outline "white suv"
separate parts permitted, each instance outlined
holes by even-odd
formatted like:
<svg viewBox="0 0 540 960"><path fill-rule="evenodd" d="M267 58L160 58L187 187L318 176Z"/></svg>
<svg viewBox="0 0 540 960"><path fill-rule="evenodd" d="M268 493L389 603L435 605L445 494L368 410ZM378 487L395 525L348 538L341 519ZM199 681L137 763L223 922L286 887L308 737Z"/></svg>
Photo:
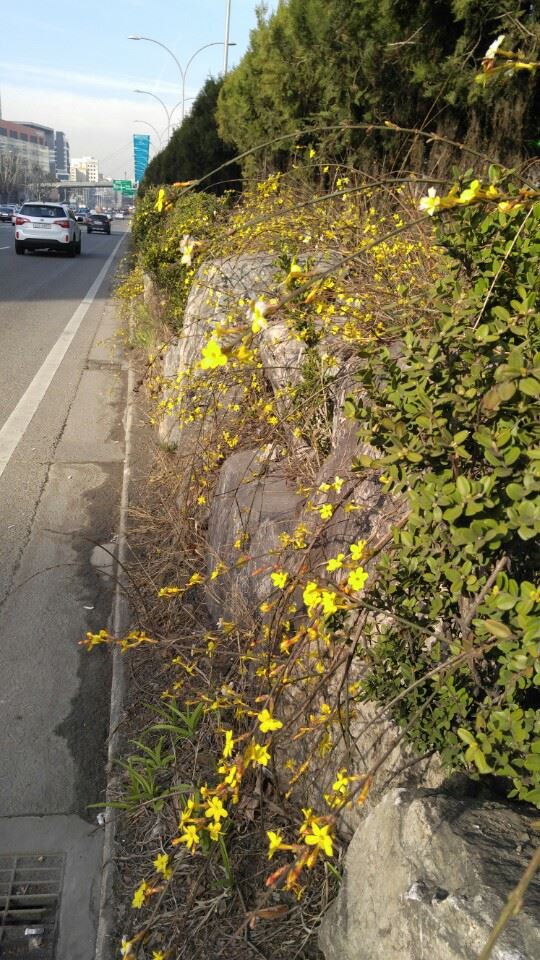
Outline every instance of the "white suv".
<svg viewBox="0 0 540 960"><path fill-rule="evenodd" d="M47 249L64 251L66 255L72 257L81 252L81 229L69 207L65 205L51 202L31 201L24 204L15 216L15 253L24 254L25 250Z"/></svg>

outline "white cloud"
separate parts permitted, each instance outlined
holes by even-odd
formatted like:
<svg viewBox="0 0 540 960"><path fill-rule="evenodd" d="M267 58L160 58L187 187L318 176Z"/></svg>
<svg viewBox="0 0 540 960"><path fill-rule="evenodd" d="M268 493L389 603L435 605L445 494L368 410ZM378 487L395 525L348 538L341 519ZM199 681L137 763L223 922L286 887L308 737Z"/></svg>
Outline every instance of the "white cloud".
<svg viewBox="0 0 540 960"><path fill-rule="evenodd" d="M8 63L3 62L2 67L6 76L16 76L19 84L23 86L27 83L34 86L39 79L40 90L48 86L55 90L65 88L67 84L73 92L74 87L91 89L102 89L108 91L131 91L135 88L149 89L153 92L164 97L179 97L179 84L163 82L158 82L154 79L141 79L140 75L135 78L121 78L94 74L37 65ZM2 83L2 90L6 89L6 85Z"/></svg>
<svg viewBox="0 0 540 960"><path fill-rule="evenodd" d="M155 138L150 128L138 123L133 123L136 119L148 121L161 131L166 124L164 110L150 98L140 97L140 102L135 102L135 98L119 97L107 98L81 94L74 96L72 92L57 90L30 94L27 88L12 84L3 84L2 89L3 114L6 119L34 121L65 132L70 143L71 155L77 157L87 155L95 156L99 162L103 175L123 178L125 171L130 179L133 175L132 133L150 132L154 143Z"/></svg>

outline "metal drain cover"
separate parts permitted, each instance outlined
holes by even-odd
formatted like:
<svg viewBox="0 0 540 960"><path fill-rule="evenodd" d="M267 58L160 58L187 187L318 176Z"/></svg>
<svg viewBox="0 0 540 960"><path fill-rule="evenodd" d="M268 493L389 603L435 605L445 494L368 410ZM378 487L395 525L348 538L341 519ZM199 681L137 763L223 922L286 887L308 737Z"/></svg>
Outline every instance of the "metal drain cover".
<svg viewBox="0 0 540 960"><path fill-rule="evenodd" d="M60 901L64 868L64 856L60 854L23 854L19 855L0 856L0 960L54 960Z"/></svg>

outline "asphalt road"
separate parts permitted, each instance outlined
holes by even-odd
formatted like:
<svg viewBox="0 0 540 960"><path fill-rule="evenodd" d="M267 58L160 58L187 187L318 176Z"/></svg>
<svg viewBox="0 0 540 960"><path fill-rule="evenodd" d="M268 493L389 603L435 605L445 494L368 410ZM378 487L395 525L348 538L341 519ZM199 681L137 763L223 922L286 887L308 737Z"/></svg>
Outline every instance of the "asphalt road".
<svg viewBox="0 0 540 960"><path fill-rule="evenodd" d="M117 265L126 251L126 224L117 223L111 236L82 234L83 254L73 260L49 253L15 255L11 225L0 225L0 860L15 843L19 852L30 844L33 853L43 853L64 835L67 877L76 860L89 877L86 886L72 877L67 886L86 902L77 908L66 893L58 959L85 960L92 952L92 925L96 899L95 878L101 839L96 837L96 810L89 806L103 799L109 709L110 657L102 648L90 654L77 643L87 633L108 625L112 607L114 584L108 550L114 551L123 469L123 424L126 372L118 341L111 340L118 325L110 290Z"/></svg>

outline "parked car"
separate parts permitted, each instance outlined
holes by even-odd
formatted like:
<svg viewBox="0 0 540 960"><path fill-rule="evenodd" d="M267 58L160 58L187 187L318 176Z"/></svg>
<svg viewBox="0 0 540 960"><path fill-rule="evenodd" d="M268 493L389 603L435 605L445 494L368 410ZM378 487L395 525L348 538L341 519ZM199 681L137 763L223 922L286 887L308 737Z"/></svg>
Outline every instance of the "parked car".
<svg viewBox="0 0 540 960"><path fill-rule="evenodd" d="M0 222L11 222L12 212L11 207L3 204L0 208Z"/></svg>
<svg viewBox="0 0 540 960"><path fill-rule="evenodd" d="M89 234L97 231L109 234L111 233L111 225L108 217L104 214L89 214L87 221L87 231Z"/></svg>
<svg viewBox="0 0 540 960"><path fill-rule="evenodd" d="M81 252L81 230L68 206L49 202L32 201L24 203L16 216L15 223L15 252L22 255L27 250L47 249L52 250L59 250L72 257Z"/></svg>

